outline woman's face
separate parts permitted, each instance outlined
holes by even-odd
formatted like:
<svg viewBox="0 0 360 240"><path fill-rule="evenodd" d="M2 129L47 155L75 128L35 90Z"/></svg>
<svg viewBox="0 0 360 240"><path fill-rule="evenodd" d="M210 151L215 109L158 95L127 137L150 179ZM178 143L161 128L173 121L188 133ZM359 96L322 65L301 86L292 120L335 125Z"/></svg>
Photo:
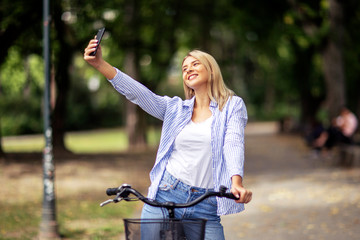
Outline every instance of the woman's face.
<svg viewBox="0 0 360 240"><path fill-rule="evenodd" d="M184 61L182 67L182 72L183 80L188 87L196 91L203 90L207 91L208 72L203 64L197 59L191 56L188 56Z"/></svg>

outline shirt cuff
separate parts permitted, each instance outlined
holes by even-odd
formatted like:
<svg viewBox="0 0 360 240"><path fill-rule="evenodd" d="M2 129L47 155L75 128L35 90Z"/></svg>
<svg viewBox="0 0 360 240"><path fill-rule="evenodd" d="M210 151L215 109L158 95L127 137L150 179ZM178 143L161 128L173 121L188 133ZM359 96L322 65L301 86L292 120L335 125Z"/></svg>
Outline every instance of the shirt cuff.
<svg viewBox="0 0 360 240"><path fill-rule="evenodd" d="M116 71L116 76L115 74L114 78L110 79L106 79L110 82L112 82L116 80L121 72L120 70L115 67L114 68Z"/></svg>

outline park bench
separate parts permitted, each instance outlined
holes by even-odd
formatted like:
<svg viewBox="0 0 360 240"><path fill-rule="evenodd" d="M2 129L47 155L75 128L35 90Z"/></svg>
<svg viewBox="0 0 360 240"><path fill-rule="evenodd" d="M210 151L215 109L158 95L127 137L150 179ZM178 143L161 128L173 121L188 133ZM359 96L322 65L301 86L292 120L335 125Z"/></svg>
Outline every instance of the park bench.
<svg viewBox="0 0 360 240"><path fill-rule="evenodd" d="M354 136L354 143L352 144L341 144L339 147L339 162L340 166L349 167L353 167L359 165L360 167L360 134L359 136L358 134Z"/></svg>

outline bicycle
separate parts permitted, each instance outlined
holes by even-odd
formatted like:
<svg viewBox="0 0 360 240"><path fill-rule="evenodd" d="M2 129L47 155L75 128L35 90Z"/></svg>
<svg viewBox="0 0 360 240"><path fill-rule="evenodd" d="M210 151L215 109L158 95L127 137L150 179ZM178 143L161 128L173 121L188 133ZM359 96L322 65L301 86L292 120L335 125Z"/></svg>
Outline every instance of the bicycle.
<svg viewBox="0 0 360 240"><path fill-rule="evenodd" d="M168 218L156 219L124 219L125 234L126 240L203 240L205 236L205 229L206 219L175 219L175 208L185 208L193 206L206 199L213 196L220 197L225 197L231 199L238 199L232 193L226 192L227 188L224 186L220 186L219 191L213 191L207 192L193 201L186 203L163 202L163 203L152 200L145 197L139 192L126 183L117 188L108 188L105 193L109 196L116 195L114 199L110 199L100 204L101 208L102 207L110 203L117 203L123 200L128 201L135 201L140 200L146 204L155 207L165 208L168 213ZM134 197L129 197L131 193Z"/></svg>

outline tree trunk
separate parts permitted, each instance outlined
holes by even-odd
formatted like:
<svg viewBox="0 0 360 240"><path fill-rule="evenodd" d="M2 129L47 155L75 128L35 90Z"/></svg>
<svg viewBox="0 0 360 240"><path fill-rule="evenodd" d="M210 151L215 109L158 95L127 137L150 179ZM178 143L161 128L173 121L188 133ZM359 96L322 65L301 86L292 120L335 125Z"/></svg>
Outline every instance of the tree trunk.
<svg viewBox="0 0 360 240"><path fill-rule="evenodd" d="M355 113L358 118L360 118L360 97L358 94L356 97L356 102L355 107L356 105L355 109ZM356 83L357 87L356 85L356 89L360 89L360 81L359 79ZM359 132L360 134L360 127L358 127L357 132Z"/></svg>
<svg viewBox="0 0 360 240"><path fill-rule="evenodd" d="M336 0L329 0L329 11L330 31L330 35L326 44L322 52L323 70L327 91L327 95L325 105L329 113L329 117L331 118L335 117L338 113L341 107L346 104L345 87L345 81L343 60L342 51L342 46L344 29L343 24L343 12L341 4Z"/></svg>
<svg viewBox="0 0 360 240"><path fill-rule="evenodd" d="M134 104L127 100L126 105L126 131L128 135L129 143L129 149L141 149L146 147L146 123L143 110L138 107L138 106ZM125 59L124 68L127 74L138 81L139 81L138 67L136 65L136 59L135 55L136 55L134 51L129 50L126 54Z"/></svg>
<svg viewBox="0 0 360 240"><path fill-rule="evenodd" d="M68 93L69 87L69 78L68 73L60 72L67 66L59 66L65 63L59 63L57 67L57 74L55 74L56 82L57 95L56 96L55 106L53 110L52 119L53 141L54 154L68 152L66 148L64 139L66 130L65 126L66 112L66 101Z"/></svg>
<svg viewBox="0 0 360 240"><path fill-rule="evenodd" d="M0 119L0 158L4 157L4 153L2 145L2 138L1 123L1 117ZM1 78L0 80L0 98L2 94L1 82Z"/></svg>
<svg viewBox="0 0 360 240"><path fill-rule="evenodd" d="M129 1L126 5L126 13L124 17L124 21L129 28L125 36L130 44L127 48L126 55L125 53L124 68L126 73L133 78L138 81L140 81L139 64L137 50L139 46L137 46L138 42L137 37L139 35L136 31L139 29L137 19L137 11L136 1ZM127 101L125 106L126 108L126 130L128 135L129 143L129 148L133 150L136 149L140 149L146 147L146 136L145 138L146 130L146 124L144 116L141 116L145 113L136 105L128 101Z"/></svg>
<svg viewBox="0 0 360 240"><path fill-rule="evenodd" d="M311 85L311 72L313 71L312 66L312 59L315 52L314 47L310 47L305 49L299 47L297 43L293 42L293 46L296 57L295 63L293 67L294 77L296 81L297 86L299 90L301 102L300 103L301 110L300 121L301 125L299 126L299 130L303 132L309 130L307 129L312 128L313 124L317 122L316 115L325 97L323 94L318 95L314 95L311 90L312 86Z"/></svg>
<svg viewBox="0 0 360 240"><path fill-rule="evenodd" d="M6 156L5 155L5 154L3 150L2 143L2 136L1 131L2 133L1 128L1 119L0 121L0 159Z"/></svg>
<svg viewBox="0 0 360 240"><path fill-rule="evenodd" d="M54 21L56 32L57 39L59 43L59 51L55 53L54 67L54 71L51 75L55 76L56 94L55 99L55 104L53 102L53 95L50 103L55 105L52 115L53 144L54 154L61 153L66 153L70 151L66 148L64 138L66 130L65 122L67 114L66 110L66 106L70 85L70 79L69 68L71 64L73 55L71 54L74 52L71 45L66 41L67 35L66 27L64 23L61 19L62 9L59 5L54 8ZM54 94L55 91L52 90L51 93ZM54 85L52 83L52 88Z"/></svg>

